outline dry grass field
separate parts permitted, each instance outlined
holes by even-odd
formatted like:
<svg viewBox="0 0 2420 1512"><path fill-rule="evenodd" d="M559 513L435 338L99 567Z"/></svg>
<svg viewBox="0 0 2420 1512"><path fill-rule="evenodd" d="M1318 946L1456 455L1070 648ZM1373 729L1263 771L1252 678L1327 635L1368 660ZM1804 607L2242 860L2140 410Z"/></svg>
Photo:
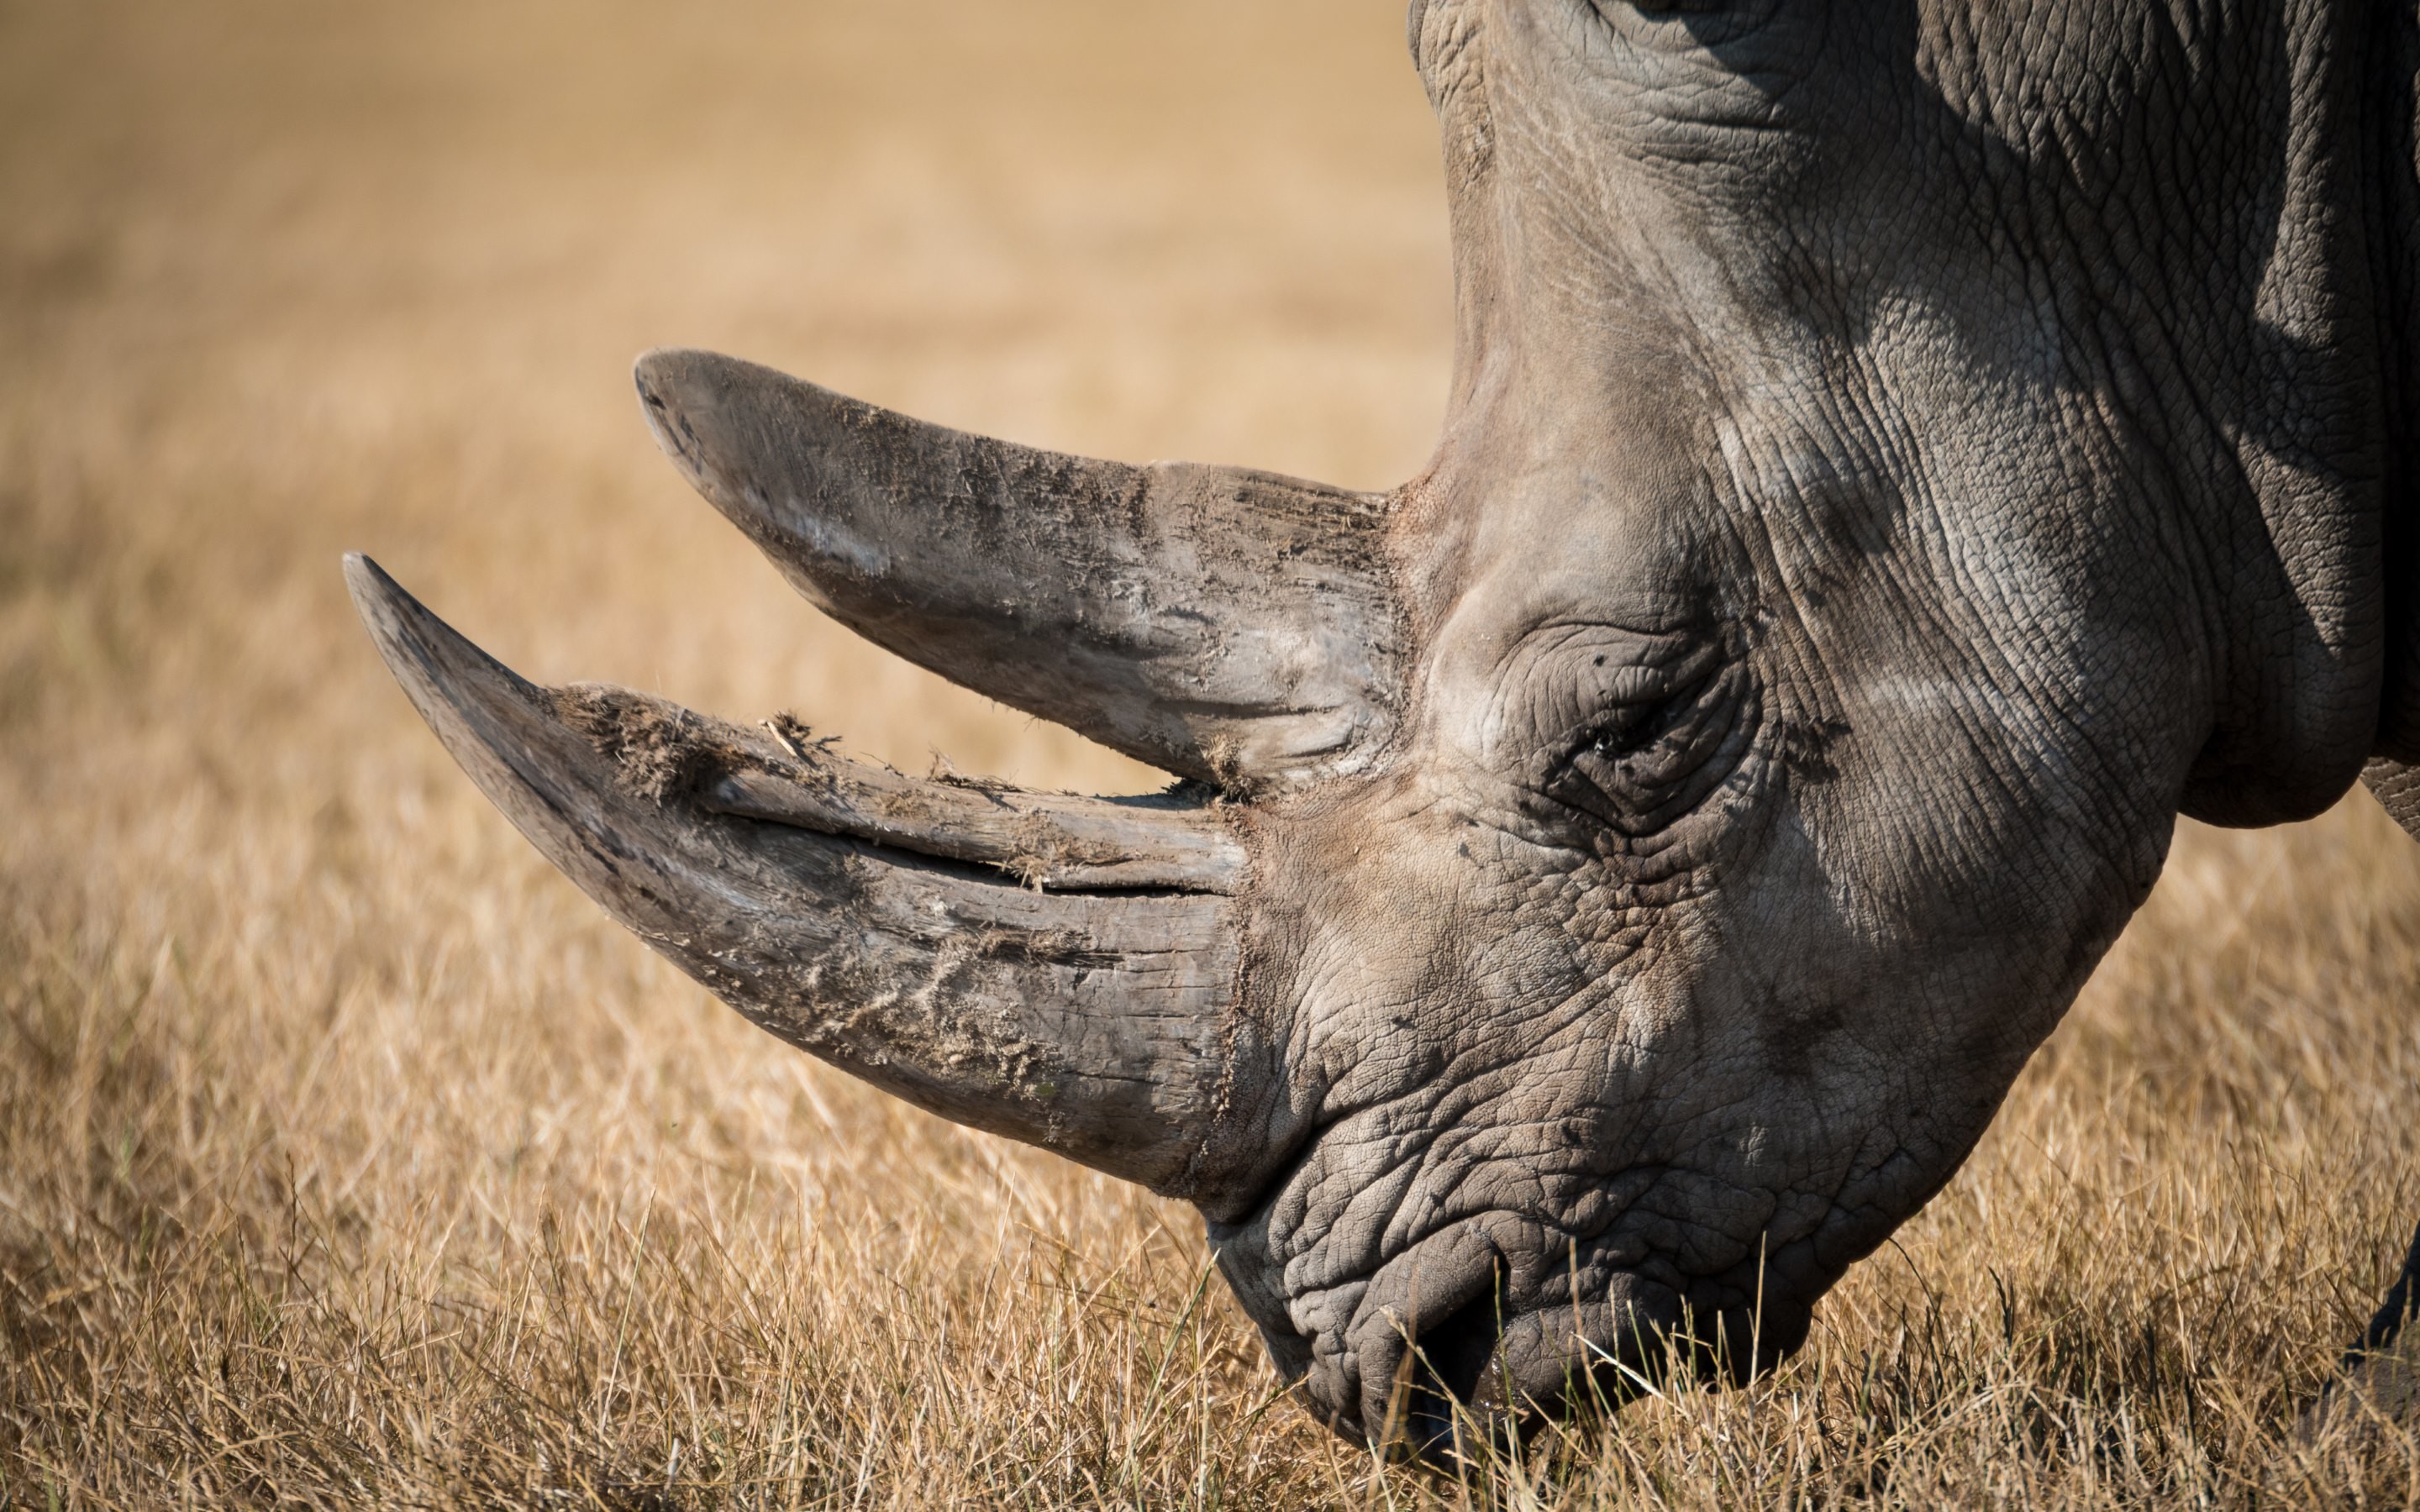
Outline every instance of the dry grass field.
<svg viewBox="0 0 2420 1512"><path fill-rule="evenodd" d="M2186 827L2166 879L1951 1189L1838 1289L1806 1354L1750 1391L1673 1391L1459 1483L1372 1464L1292 1407L1214 1278L1192 1214L1046 1156L933 1122L775 1045L617 932L492 813L408 710L348 609L336 553L365 548L472 635L536 677L614 679L748 718L789 707L874 756L1103 790L1153 785L1151 773L942 685L823 624L656 456L628 392L628 359L658 342L720 347L930 418L1075 451L1243 461L1377 487L1420 465L1445 389L1447 267L1433 134L1389 1L735 1L684 8L570 0L0 0L0 1508L195 1505L861 1506L2400 1505L2420 1498L2420 1450L2401 1428L2351 1416L2308 1442L2293 1427L2393 1270L2420 1202L2420 853L2359 796L2315 825L2249 836Z"/></svg>

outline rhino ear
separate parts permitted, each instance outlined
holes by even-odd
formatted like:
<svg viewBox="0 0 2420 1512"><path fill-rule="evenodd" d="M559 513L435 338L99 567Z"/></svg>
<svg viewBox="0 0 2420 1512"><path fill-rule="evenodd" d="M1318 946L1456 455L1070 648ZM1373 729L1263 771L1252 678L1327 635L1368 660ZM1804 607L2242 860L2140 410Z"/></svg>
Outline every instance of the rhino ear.
<svg viewBox="0 0 2420 1512"><path fill-rule="evenodd" d="M736 359L697 351L655 350L636 363L643 409L660 443L698 490L757 544L809 600L870 640L975 690L1181 776L1244 790L1296 786L1363 764L1392 730L1400 686L1397 617L1382 541L1390 501L1263 473L1178 463L1137 467L1052 454L921 423Z"/></svg>

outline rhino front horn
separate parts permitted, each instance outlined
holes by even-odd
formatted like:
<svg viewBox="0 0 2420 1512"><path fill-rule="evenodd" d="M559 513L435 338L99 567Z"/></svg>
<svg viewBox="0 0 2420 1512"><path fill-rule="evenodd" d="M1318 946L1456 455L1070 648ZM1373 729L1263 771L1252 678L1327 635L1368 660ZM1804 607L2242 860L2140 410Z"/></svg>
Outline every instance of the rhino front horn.
<svg viewBox="0 0 2420 1512"><path fill-rule="evenodd" d="M383 657L448 751L539 850L619 921L755 1024L842 1069L947 1119L1037 1145L1168 1195L1192 1196L1216 1180L1233 1104L1256 1057L1233 1006L1239 953L1233 898L1248 863L1220 810L1178 798L1078 799L923 781L845 761L789 736L741 730L631 691L595 685L546 689L524 681L441 622L365 557L345 563L353 598Z"/></svg>
<svg viewBox="0 0 2420 1512"><path fill-rule="evenodd" d="M1248 470L1164 463L1139 467L1048 453L927 424L727 356L666 348L641 357L634 373L647 423L691 484L758 545L809 600L867 638L953 680L1175 774L1240 790L1282 789L1357 768L1392 730L1400 682L1397 615L1383 546L1391 496L1358 494Z"/></svg>

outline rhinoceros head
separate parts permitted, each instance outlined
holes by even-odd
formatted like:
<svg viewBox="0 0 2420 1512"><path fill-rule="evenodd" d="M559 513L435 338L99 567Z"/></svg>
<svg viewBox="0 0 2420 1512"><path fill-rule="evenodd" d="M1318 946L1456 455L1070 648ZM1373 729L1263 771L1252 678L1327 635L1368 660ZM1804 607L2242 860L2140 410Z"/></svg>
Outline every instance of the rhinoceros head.
<svg viewBox="0 0 2420 1512"><path fill-rule="evenodd" d="M2361 193L2339 144L2360 111L2350 24L2317 5L2189 22L2151 5L1432 0L1413 8L1412 47L1445 129L1460 307L1456 381L1435 463L1393 494L1363 496L1247 471L1069 458L928 426L726 357L663 350L637 366L644 415L677 465L819 607L878 644L1181 778L1153 798L1079 799L853 764L780 724L741 729L610 687L535 687L488 659L358 558L354 591L386 657L452 752L535 843L619 919L771 1032L923 1106L1190 1199L1279 1367L1340 1430L1438 1450L1459 1417L1544 1411L1687 1335L1704 1366L1740 1371L1800 1340L1818 1294L1941 1186L2158 872L2177 812L2258 823L2315 812L2350 781L2380 723L2377 372Z"/></svg>

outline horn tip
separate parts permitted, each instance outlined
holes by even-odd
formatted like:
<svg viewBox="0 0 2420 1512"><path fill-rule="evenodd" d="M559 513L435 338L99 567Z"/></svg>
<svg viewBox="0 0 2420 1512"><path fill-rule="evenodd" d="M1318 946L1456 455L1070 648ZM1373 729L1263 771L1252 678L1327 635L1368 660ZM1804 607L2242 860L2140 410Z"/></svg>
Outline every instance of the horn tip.
<svg viewBox="0 0 2420 1512"><path fill-rule="evenodd" d="M348 589L355 608L375 642L391 662L397 639L415 610L426 616L427 610L367 554L350 550L343 554L343 569Z"/></svg>
<svg viewBox="0 0 2420 1512"><path fill-rule="evenodd" d="M358 595L365 584L392 580L367 553L356 550L343 552L341 560L347 582Z"/></svg>
<svg viewBox="0 0 2420 1512"><path fill-rule="evenodd" d="M644 351L634 359L632 366L633 381L644 397L651 389L675 381L696 358L706 354L697 349L679 347L656 347Z"/></svg>
<svg viewBox="0 0 2420 1512"><path fill-rule="evenodd" d="M730 388L729 372L747 365L714 352L684 347L656 347L643 353L633 362L632 377L643 417L660 448L691 485L711 499L716 495L706 462L706 448L697 430L702 423L711 431L718 397Z"/></svg>
<svg viewBox="0 0 2420 1512"><path fill-rule="evenodd" d="M523 690L526 682L489 656L432 612L365 553L348 552L342 561L352 601L382 659L427 718L438 722L437 702L457 702L471 689L486 687Z"/></svg>
<svg viewBox="0 0 2420 1512"><path fill-rule="evenodd" d="M632 378L643 404L654 411L665 403L698 397L704 393L728 387L739 380L783 378L771 369L709 349L677 347L657 347L643 352L632 362Z"/></svg>

